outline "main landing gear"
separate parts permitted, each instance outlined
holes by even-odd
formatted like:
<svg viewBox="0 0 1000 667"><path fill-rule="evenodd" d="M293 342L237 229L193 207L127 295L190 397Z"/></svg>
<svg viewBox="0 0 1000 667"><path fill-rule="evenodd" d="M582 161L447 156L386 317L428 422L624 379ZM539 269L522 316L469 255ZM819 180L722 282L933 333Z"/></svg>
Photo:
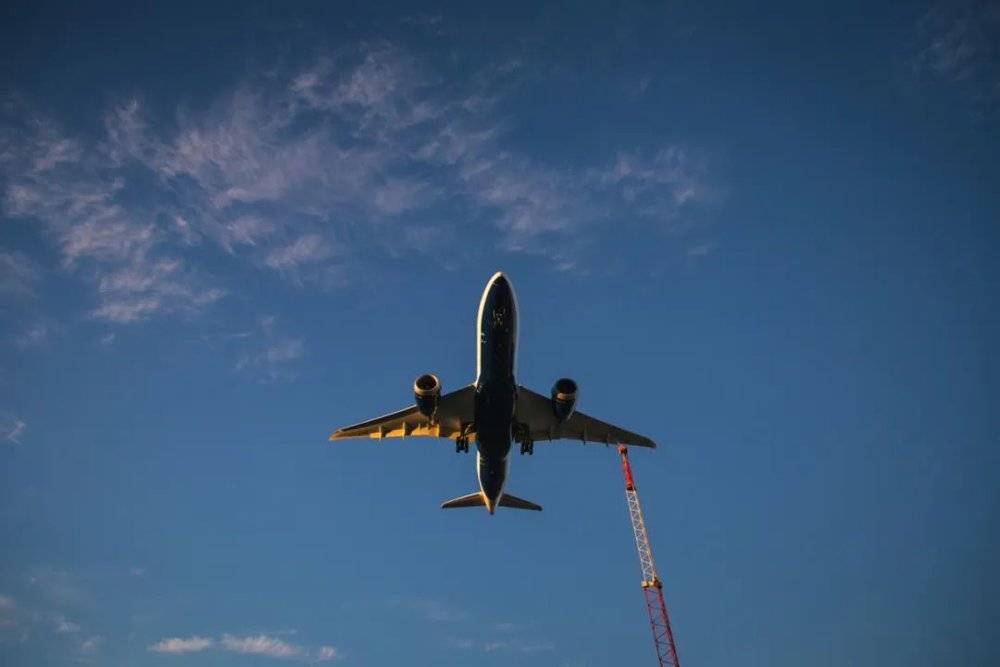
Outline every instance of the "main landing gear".
<svg viewBox="0 0 1000 667"><path fill-rule="evenodd" d="M520 443L520 455L533 455L533 451L534 443L530 436L528 426L525 424L516 424L514 428L514 439Z"/></svg>
<svg viewBox="0 0 1000 667"><path fill-rule="evenodd" d="M469 436L472 430L472 423L463 423L461 429L460 435L456 438L456 453L467 453L469 450Z"/></svg>

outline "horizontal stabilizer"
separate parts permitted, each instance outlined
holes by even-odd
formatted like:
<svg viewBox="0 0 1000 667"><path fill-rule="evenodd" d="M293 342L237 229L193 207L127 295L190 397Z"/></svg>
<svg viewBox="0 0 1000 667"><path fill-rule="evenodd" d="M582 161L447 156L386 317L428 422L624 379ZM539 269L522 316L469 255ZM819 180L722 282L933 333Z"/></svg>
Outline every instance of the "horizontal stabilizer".
<svg viewBox="0 0 1000 667"><path fill-rule="evenodd" d="M484 497L481 492L475 492L446 501L441 506L442 509L485 506L486 505Z"/></svg>
<svg viewBox="0 0 1000 667"><path fill-rule="evenodd" d="M542 507L534 503L517 497L507 493L504 493L501 497L498 504L500 506L526 510L541 511Z"/></svg>

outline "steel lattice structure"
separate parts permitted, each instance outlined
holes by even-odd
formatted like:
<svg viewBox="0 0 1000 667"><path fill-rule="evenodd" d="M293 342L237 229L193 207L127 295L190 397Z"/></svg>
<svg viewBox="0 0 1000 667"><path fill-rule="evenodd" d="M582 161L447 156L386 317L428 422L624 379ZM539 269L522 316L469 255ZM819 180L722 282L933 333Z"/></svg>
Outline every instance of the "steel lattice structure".
<svg viewBox="0 0 1000 667"><path fill-rule="evenodd" d="M662 590L662 583L657 574L651 548L637 491L629 462L627 448L620 444L618 451L620 455L625 484L625 492L642 573L641 583L654 640L655 649L660 667L680 667L665 601Z"/></svg>

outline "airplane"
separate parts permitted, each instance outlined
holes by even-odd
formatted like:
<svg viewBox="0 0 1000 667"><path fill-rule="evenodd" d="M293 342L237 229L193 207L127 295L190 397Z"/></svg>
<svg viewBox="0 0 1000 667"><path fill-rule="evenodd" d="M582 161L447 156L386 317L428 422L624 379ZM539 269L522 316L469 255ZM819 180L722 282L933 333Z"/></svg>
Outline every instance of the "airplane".
<svg viewBox="0 0 1000 667"><path fill-rule="evenodd" d="M476 333L477 367L475 383L441 396L441 383L436 375L428 373L417 376L413 386L415 405L366 421L339 429L330 435L330 441L357 437L382 438L416 436L447 438L455 441L456 452L468 452L470 441L477 443L476 467L480 490L442 503L442 509L483 506L492 515L497 507L541 511L541 506L505 492L512 441L520 443L520 454L532 455L535 442L562 439L609 444L621 444L655 448L656 444L649 438L601 421L575 410L578 391L576 382L569 378L558 378L547 397L517 384L515 379L518 321L517 300L509 277L498 271L487 282L479 304Z"/></svg>

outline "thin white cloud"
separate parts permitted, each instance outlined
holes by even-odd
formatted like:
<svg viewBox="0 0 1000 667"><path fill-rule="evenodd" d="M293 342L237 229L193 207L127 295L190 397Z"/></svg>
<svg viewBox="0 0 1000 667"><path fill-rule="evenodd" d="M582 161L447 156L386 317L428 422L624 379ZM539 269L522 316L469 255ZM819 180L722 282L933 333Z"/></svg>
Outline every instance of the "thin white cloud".
<svg viewBox="0 0 1000 667"><path fill-rule="evenodd" d="M0 622L1 624L3 619L11 615L17 607L15 600L11 597L0 594Z"/></svg>
<svg viewBox="0 0 1000 667"><path fill-rule="evenodd" d="M453 607L435 599L424 598L401 600L390 602L391 606L409 609L416 612L428 620L435 622L453 622L468 619L468 613L464 610Z"/></svg>
<svg viewBox="0 0 1000 667"><path fill-rule="evenodd" d="M220 641L221 646L227 650L239 653L261 655L278 658L291 658L300 656L303 652L302 648L274 637L263 635L241 637L225 634Z"/></svg>
<svg viewBox="0 0 1000 667"><path fill-rule="evenodd" d="M294 282L328 287L366 246L394 253L406 251L453 257L448 245L469 247L473 242L548 257L559 270L576 270L587 263L582 249L592 235L608 234L623 218L658 227L682 228L686 214L711 201L715 192L704 161L679 146L594 156L588 169L548 163L505 145L512 120L499 114L498 104L524 74L525 64L515 58L458 80L394 44L381 42L348 46L300 68L245 81L213 98L202 111L180 109L169 125L147 111L140 98L122 101L107 112L103 137L90 141L66 135L56 123L21 105L0 126L0 205L5 216L37 219L60 253L63 269L93 285L92 318L116 324L130 324L169 314L191 314L211 306L227 295L218 271L266 269ZM21 292L32 290L32 266L20 257L0 254L0 271L18 275ZM236 259L223 262L213 252Z"/></svg>
<svg viewBox="0 0 1000 667"><path fill-rule="evenodd" d="M22 444L21 438L27 428L27 423L12 413L0 413L0 436L4 441L18 445ZM0 609L2 609L3 605L0 605Z"/></svg>
<svg viewBox="0 0 1000 667"><path fill-rule="evenodd" d="M39 591L44 598L57 607L73 607L87 604L92 601L92 596L82 583L77 575L71 572L50 567L39 567L30 572L26 581Z"/></svg>
<svg viewBox="0 0 1000 667"><path fill-rule="evenodd" d="M1000 39L1000 7L994 3L974 2L948 2L936 3L917 24L917 46L911 61L912 71L918 80L940 81L965 90L973 104L981 110L1000 102L1000 69L997 58L997 44Z"/></svg>
<svg viewBox="0 0 1000 667"><path fill-rule="evenodd" d="M37 322L26 329L15 338L14 342L16 347L23 350L29 348L41 346L48 342L50 333L49 327L45 323Z"/></svg>
<svg viewBox="0 0 1000 667"><path fill-rule="evenodd" d="M185 638L166 638L148 647L149 651L160 653L180 654L198 652L205 650L213 646L214 642L211 638L196 636Z"/></svg>
<svg viewBox="0 0 1000 667"><path fill-rule="evenodd" d="M327 645L322 645L318 650L314 659L315 662L322 662L334 660L340 657L340 653L335 647Z"/></svg>
<svg viewBox="0 0 1000 667"><path fill-rule="evenodd" d="M190 637L177 637L165 638L147 647L150 652L179 655L214 650L218 650L247 655L253 655L281 659L315 663L331 661L342 657L341 651L331 645L323 645L313 648L293 643L274 635L262 634L241 636L226 633L217 639L208 636L194 635ZM294 630L277 634L295 634Z"/></svg>
<svg viewBox="0 0 1000 667"><path fill-rule="evenodd" d="M529 641L514 637L506 637L502 639L479 640L466 637L464 638L452 638L447 642L451 647L466 650L480 651L485 653L504 652L532 653L555 650L555 645L550 641Z"/></svg>
<svg viewBox="0 0 1000 667"><path fill-rule="evenodd" d="M277 331L275 318L271 316L264 316L259 319L256 329L238 334L231 337L243 350L235 366L236 370L250 373L261 380L268 381L287 379L294 376L288 366L302 357L305 351L305 343L303 339L282 334Z"/></svg>
<svg viewBox="0 0 1000 667"><path fill-rule="evenodd" d="M81 641L78 648L81 654L89 656L96 655L100 650L102 642L102 637L95 635L87 638Z"/></svg>
<svg viewBox="0 0 1000 667"><path fill-rule="evenodd" d="M305 264L309 264L321 262L331 256L332 251L327 241L320 234L306 234L283 246L273 249L266 257L265 264L274 269L283 271L294 270Z"/></svg>
<svg viewBox="0 0 1000 667"><path fill-rule="evenodd" d="M36 262L22 253L14 251L0 251L0 296L5 296L21 298L29 298L35 296L37 285L40 281L41 272Z"/></svg>
<svg viewBox="0 0 1000 667"><path fill-rule="evenodd" d="M686 251L686 255L690 258L696 259L705 257L713 252L716 247L716 243L711 241L706 241L689 246Z"/></svg>
<svg viewBox="0 0 1000 667"><path fill-rule="evenodd" d="M60 634L74 634L80 632L81 628L79 624L60 617L56 619L56 632Z"/></svg>

